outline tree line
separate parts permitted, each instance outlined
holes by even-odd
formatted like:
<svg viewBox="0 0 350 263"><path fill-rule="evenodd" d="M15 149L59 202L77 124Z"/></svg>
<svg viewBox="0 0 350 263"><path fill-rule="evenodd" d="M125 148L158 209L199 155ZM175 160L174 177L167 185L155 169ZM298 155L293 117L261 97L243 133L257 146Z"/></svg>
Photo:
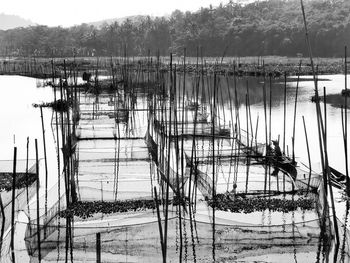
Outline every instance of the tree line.
<svg viewBox="0 0 350 263"><path fill-rule="evenodd" d="M167 55L171 52L181 55L186 46L187 56L196 56L200 46L204 56L261 56L272 55L295 56L299 53L306 55L307 51L303 22L299 0L265 0L243 5L232 1L215 7L210 6L194 12L182 12L176 9L170 16L152 18L148 16L138 16L132 19L127 19L121 23L116 22L98 27L86 24L65 28L60 27L34 26L0 31L0 55L5 56L32 56L51 57L74 56L142 56L150 54ZM350 0L305 0L305 6L311 44L315 56L326 57L335 57L343 55L343 46L350 44Z"/></svg>

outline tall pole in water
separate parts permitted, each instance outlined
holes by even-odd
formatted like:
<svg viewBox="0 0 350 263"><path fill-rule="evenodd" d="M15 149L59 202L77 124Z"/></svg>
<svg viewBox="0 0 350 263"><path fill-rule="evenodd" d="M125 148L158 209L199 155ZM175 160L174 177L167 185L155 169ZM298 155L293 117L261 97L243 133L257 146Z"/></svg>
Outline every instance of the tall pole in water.
<svg viewBox="0 0 350 263"><path fill-rule="evenodd" d="M318 127L319 141L321 160L322 168L323 172L324 190L325 191L324 198L324 203L327 204L327 190L329 178L328 179L329 173L328 158L327 149L321 144L326 142L326 137L323 124L321 111L320 107L318 89L317 85L317 81L313 59L310 41L309 42L308 32L305 13L303 2L303 0L300 0L303 18L306 38L307 43L309 52L311 66L312 68L314 84L315 88L316 108L317 119ZM335 208L333 203L332 207L332 211L334 220L334 226L337 242L339 244L339 236L338 227ZM331 193L331 197L333 201L332 187L328 187Z"/></svg>
<svg viewBox="0 0 350 263"><path fill-rule="evenodd" d="M344 141L345 161L346 177L347 189L347 194L350 195L350 183L349 176L348 157L347 137L347 95L348 97L347 88L347 46L345 46L345 56L344 60L345 64L344 67L345 83L345 87L344 112Z"/></svg>
<svg viewBox="0 0 350 263"><path fill-rule="evenodd" d="M15 262L14 243L15 224L15 203L16 195L15 197L16 187L16 171L17 153L17 147L14 147L13 167L13 173L12 192L12 207L11 226L11 242L10 244L12 257L12 261Z"/></svg>
<svg viewBox="0 0 350 263"><path fill-rule="evenodd" d="M36 160L36 172L37 176L36 193L37 212L37 234L38 252L38 259L40 263L41 261L41 256L40 231L40 220L39 207L40 209L39 202L39 189L40 185L39 170L39 165L38 150L37 139L35 139Z"/></svg>
<svg viewBox="0 0 350 263"><path fill-rule="evenodd" d="M164 246L163 263L165 263L167 255L166 256L167 250L167 242L168 222L168 206L169 206L168 202L169 198L170 176L170 159L171 155L170 154L171 142L172 132L171 134L172 124L171 126L172 118L171 119L172 111L172 106L173 100L172 102L173 96L172 98L173 89L172 91L173 80L172 59L172 52L170 55L170 90L169 111L169 122L168 147L167 152L168 150L167 159L167 172L166 193L166 203L162 205L165 205L165 217L164 236L164 240L163 244Z"/></svg>
<svg viewBox="0 0 350 263"><path fill-rule="evenodd" d="M300 77L301 65L301 61L300 61L298 74L297 81L296 92L295 96L294 113L293 127L292 144L292 158L294 164L295 162L295 133L296 119L297 107L298 95L299 83Z"/></svg>
<svg viewBox="0 0 350 263"><path fill-rule="evenodd" d="M286 153L285 148L285 140L286 124L286 97L287 81L287 74L285 71L284 76L284 108L283 112L284 116L283 121L283 154L285 154Z"/></svg>
<svg viewBox="0 0 350 263"><path fill-rule="evenodd" d="M1 239L0 246L0 259L1 257L2 247L2 243L5 227L5 222L6 218L5 215L4 208L1 196L1 193L0 195L0 206L2 218L1 230L0 239Z"/></svg>
<svg viewBox="0 0 350 263"><path fill-rule="evenodd" d="M216 250L215 243L215 216L216 196L216 184L215 175L215 130L216 100L216 75L214 72L213 98L212 115L212 153L213 155L212 172L212 220L213 226L212 230L213 248L212 246L213 254L213 262L215 262L215 248Z"/></svg>
<svg viewBox="0 0 350 263"><path fill-rule="evenodd" d="M45 173L45 220L46 222L47 210L47 206L48 190L47 192L48 184L48 176L47 161L46 148L45 131L43 115L42 106L40 106L41 119L42 129L43 142L44 152ZM44 238L46 238L46 228L44 223Z"/></svg>
<svg viewBox="0 0 350 263"><path fill-rule="evenodd" d="M312 168L311 165L311 160L309 147L307 131L305 123L305 119L304 116L302 116L304 129L305 136L307 149L308 158L309 166L309 178L307 188L307 194L309 190L309 184L310 184Z"/></svg>

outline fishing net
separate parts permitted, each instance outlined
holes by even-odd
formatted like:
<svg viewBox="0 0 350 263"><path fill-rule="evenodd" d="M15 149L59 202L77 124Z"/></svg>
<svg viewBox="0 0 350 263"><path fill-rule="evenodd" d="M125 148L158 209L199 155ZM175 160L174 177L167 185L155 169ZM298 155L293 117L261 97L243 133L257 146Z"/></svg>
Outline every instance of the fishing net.
<svg viewBox="0 0 350 263"><path fill-rule="evenodd" d="M80 200L97 200L109 200L139 198L143 198L151 196L152 180L151 176L152 167L148 149L144 139L136 140L107 140L79 141L77 148L78 150L78 160L77 175L76 179L77 183L77 193Z"/></svg>
<svg viewBox="0 0 350 263"><path fill-rule="evenodd" d="M37 183L36 176L36 165L35 160L17 160L16 165L16 184L14 196L14 200L12 199L13 191L13 161L2 160L0 163L1 189L1 197L3 208L3 214L0 210L1 217L0 218L0 231L2 239L0 251L1 257L9 252L9 247L11 236L12 201L14 203L15 214L20 210L28 211L29 206L27 205L36 192Z"/></svg>
<svg viewBox="0 0 350 263"><path fill-rule="evenodd" d="M183 260L202 262L211 262L214 256L219 261L232 262L236 260L242 260L249 257L253 258L269 254L279 254L299 258L300 262L305 262L305 256L316 259L321 253L321 249L329 250L331 245L326 243L320 235L320 219L300 222L293 218L292 214L285 214L286 223L277 225L269 223L265 225L254 225L231 220L217 219L215 226L210 220L206 221L190 218L181 218L182 241L179 236L180 226L179 218L175 216L177 211L171 211L168 223L167 246L167 256L169 261L178 261L181 242ZM113 216L85 221L76 221L71 223L70 232L67 231L66 220L62 219L60 225L55 226L55 230L41 242L41 253L45 261L61 262L68 258L72 258L75 262L96 260L96 234L100 233L101 258L103 262L135 261L140 262L162 262L161 256L162 254L159 235L159 225L154 213L148 212L142 214L133 213L125 215ZM34 236L26 235L27 245L32 257L37 257L37 244ZM275 214L266 212L264 216L273 218ZM162 226L164 231L164 220Z"/></svg>
<svg viewBox="0 0 350 263"><path fill-rule="evenodd" d="M147 116L146 103L144 99L139 99L133 103L129 97L121 96L116 97L115 95L93 96L90 94L80 94L79 103L79 122L76 130L76 134L79 139L99 139L103 138L107 139L120 138L143 138L146 132L147 126Z"/></svg>

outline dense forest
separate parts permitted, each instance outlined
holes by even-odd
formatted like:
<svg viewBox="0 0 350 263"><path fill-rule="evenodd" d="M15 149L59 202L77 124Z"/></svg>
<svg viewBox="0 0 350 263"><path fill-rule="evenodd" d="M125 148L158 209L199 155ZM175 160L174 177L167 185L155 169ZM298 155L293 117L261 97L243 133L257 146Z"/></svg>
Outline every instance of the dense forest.
<svg viewBox="0 0 350 263"><path fill-rule="evenodd" d="M214 7L202 8L196 12L182 12L176 9L170 16L152 18L148 16L139 16L134 19L128 19L121 23L105 24L98 28L91 25L85 24L68 28L57 27L37 26L0 31L0 56L41 56L45 57L72 56L117 56L126 53L131 56L154 54L166 55L172 52L181 55L185 46L188 55L196 56L197 46L202 46L204 55L209 56L255 56L274 55L295 56L299 53L307 54L301 9L299 0L266 0L244 5L231 1L227 4ZM342 56L344 45L350 45L350 0L306 0L305 6L311 44L315 56L326 57Z"/></svg>

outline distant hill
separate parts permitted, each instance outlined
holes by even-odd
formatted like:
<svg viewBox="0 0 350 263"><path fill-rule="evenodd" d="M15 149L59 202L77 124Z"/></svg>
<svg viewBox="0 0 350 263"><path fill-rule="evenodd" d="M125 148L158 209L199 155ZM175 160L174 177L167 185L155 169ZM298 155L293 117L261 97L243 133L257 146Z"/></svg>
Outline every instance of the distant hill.
<svg viewBox="0 0 350 263"><path fill-rule="evenodd" d="M31 21L15 15L9 15L2 13L0 15L0 30L6 30L15 28L20 27L26 27L31 26L36 24Z"/></svg>

